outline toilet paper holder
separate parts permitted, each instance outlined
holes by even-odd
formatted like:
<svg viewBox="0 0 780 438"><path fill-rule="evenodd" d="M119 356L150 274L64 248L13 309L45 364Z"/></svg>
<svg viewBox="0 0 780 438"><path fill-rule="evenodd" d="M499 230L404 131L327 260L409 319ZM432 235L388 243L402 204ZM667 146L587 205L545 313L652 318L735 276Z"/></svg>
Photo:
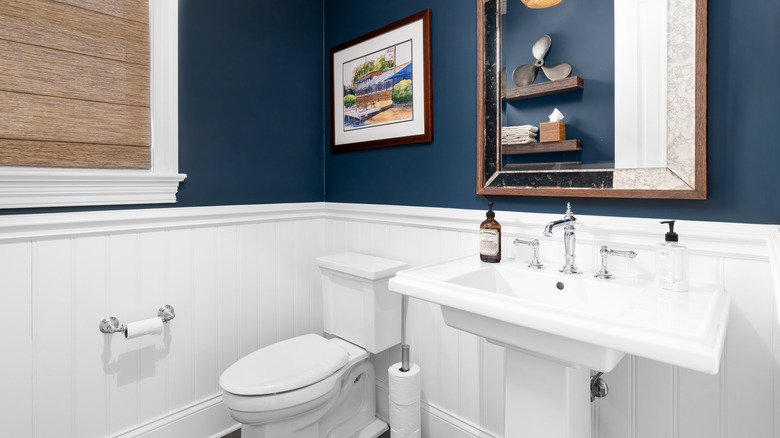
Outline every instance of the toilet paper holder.
<svg viewBox="0 0 780 438"><path fill-rule="evenodd" d="M107 334L111 334L119 332L123 333L127 330L127 326L124 324L120 324L118 319L113 316L105 318L100 322L99 327L100 332ZM163 323L166 323L175 318L174 308L170 305L164 305L158 309L157 316L161 318Z"/></svg>

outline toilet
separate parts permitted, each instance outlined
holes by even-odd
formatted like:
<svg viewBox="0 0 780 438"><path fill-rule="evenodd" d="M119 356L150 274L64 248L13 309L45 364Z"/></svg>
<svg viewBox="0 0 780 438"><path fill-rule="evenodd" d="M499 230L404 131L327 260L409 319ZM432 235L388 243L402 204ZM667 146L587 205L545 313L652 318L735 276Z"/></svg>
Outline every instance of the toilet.
<svg viewBox="0 0 780 438"><path fill-rule="evenodd" d="M340 253L317 258L314 263L321 269L325 336L307 334L278 342L255 351L240 359L223 372L219 381L223 394L223 402L233 419L242 424L241 438L376 438L388 429L387 424L376 417L374 365L368 360L370 353L379 353L401 342L401 296L388 290L388 280L407 265L402 262L357 253Z"/></svg>

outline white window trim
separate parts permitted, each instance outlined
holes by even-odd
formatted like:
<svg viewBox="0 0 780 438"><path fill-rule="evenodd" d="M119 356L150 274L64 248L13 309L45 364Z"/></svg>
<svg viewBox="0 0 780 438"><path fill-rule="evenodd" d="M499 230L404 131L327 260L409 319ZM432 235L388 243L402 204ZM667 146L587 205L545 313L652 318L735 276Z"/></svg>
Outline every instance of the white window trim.
<svg viewBox="0 0 780 438"><path fill-rule="evenodd" d="M178 173L178 2L169 0L149 0L151 55L151 119L152 125L151 170L122 170L0 167L0 208L14 208L175 203L179 183L187 177Z"/></svg>

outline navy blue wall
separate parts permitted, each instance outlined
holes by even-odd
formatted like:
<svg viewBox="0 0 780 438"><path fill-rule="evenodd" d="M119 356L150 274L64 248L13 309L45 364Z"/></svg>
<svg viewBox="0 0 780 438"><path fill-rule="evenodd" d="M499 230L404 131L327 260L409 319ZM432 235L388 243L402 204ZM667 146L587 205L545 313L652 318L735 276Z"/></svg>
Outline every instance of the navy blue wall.
<svg viewBox="0 0 780 438"><path fill-rule="evenodd" d="M780 166L780 89L777 82L780 77L780 3L775 0L759 0L747 3L739 0L709 0L708 151L709 198L705 200L655 200L571 198L575 211L584 214L758 223L780 223L780 184L777 177ZM475 2L471 0L396 0L391 3L375 0L328 0L325 10L325 57L330 47L428 7L432 9L434 142L430 143L333 154L329 150L329 104L323 103L323 146L325 153L325 200L331 202L350 202L483 209L488 198L475 194L476 175L476 21ZM491 196L498 210L562 213L566 199L559 198ZM322 88L327 97L330 76L326 71ZM555 37L566 39L566 29L558 29ZM603 117L612 119L612 112Z"/></svg>
<svg viewBox="0 0 780 438"><path fill-rule="evenodd" d="M0 210L0 214L41 213L76 211L323 201L323 164L321 136L323 2L319 0L285 0L283 7L275 0L179 0L179 172L189 175L180 186L175 204Z"/></svg>
<svg viewBox="0 0 780 438"><path fill-rule="evenodd" d="M323 177L321 135L323 2L314 0L287 0L283 3L267 0L179 0L179 171L189 175L179 190L177 206L191 206L315 201L323 201Z"/></svg>

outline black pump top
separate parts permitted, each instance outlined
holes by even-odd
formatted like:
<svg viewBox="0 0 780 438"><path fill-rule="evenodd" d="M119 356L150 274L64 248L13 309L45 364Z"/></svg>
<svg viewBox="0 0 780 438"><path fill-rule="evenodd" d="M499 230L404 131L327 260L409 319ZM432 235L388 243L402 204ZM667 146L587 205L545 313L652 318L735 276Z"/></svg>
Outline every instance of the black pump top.
<svg viewBox="0 0 780 438"><path fill-rule="evenodd" d="M673 220L669 221L663 221L660 223L665 224L669 224L670 231L669 232L665 234L665 238L666 242L677 242L678 240L678 234L674 232L674 226L675 222L676 221Z"/></svg>
<svg viewBox="0 0 780 438"><path fill-rule="evenodd" d="M486 217L489 218L494 218L495 216L495 211L494 213L492 209L493 205L493 202L489 202L488 205L489 205L489 209L486 213Z"/></svg>

